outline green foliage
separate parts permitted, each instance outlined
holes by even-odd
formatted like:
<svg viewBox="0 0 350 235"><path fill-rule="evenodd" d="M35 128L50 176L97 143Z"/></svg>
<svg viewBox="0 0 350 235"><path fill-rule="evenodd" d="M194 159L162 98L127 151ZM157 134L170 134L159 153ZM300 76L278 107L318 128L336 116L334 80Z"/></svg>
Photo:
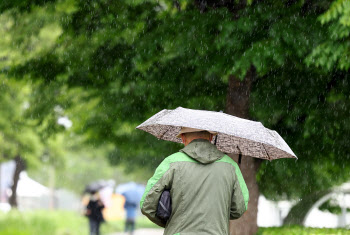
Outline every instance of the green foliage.
<svg viewBox="0 0 350 235"><path fill-rule="evenodd" d="M21 212L12 210L12 211L6 214L0 213L0 234L5 235L36 235L41 234L64 235L81 235L88 234L88 220L83 216L75 212L61 211L43 211ZM101 225L101 230L102 234L108 234L118 232L122 232L124 229L124 221L122 220L107 222ZM136 228L154 228L159 227L151 222L145 217L139 217L136 222Z"/></svg>
<svg viewBox="0 0 350 235"><path fill-rule="evenodd" d="M341 70L347 71L350 67L350 42L349 38L350 32L350 2L346 0L338 0L333 2L328 11L327 11L319 17L319 21L323 24L327 31L327 39L323 40L318 46L314 48L311 54L307 57L306 61L308 65L314 65L320 68L330 71L335 67Z"/></svg>
<svg viewBox="0 0 350 235"><path fill-rule="evenodd" d="M2 84L0 88L0 161L8 160L20 155L29 161L29 163L36 164L37 155L40 155L43 150L43 146L40 140L40 136L34 127L35 125L35 120L27 119L26 114L29 104L29 98L31 87L23 83L13 82L2 77Z"/></svg>
<svg viewBox="0 0 350 235"><path fill-rule="evenodd" d="M348 171L350 157L348 140L344 137L350 129L349 123L350 99L348 95L350 91L347 74L337 73L327 76L306 68L301 72L286 67L277 74L272 74L265 79L261 79L256 86L257 91L253 93L252 102L252 112L258 120L264 120L265 125L277 130L285 139L287 143L293 143L292 148L299 158L297 161L286 159L263 163L258 176L262 192L270 197L279 196L283 191L287 195L296 197L309 194L313 192L326 190L334 185L348 180L348 176L344 172ZM277 180L278 184L271 184L271 179Z"/></svg>
<svg viewBox="0 0 350 235"><path fill-rule="evenodd" d="M319 209L322 211L326 211L331 213L336 214L338 215L342 213L342 209L341 208L337 203L333 203L333 201L331 200L329 200L327 201L320 206ZM348 208L346 208L346 212L350 212L350 209Z"/></svg>
<svg viewBox="0 0 350 235"><path fill-rule="evenodd" d="M131 172L141 166L153 170L163 158L180 148L177 144L157 141L154 137L133 129L140 123L161 109L181 106L191 108L224 111L228 76L233 75L243 80L249 68L255 67L257 75L251 100L251 118L261 121L267 126L278 131L300 158L297 163L290 159L263 163L258 178L261 190L272 197L282 196L296 197L308 194L312 191L325 189L348 179L349 143L346 137L349 132L349 89L347 69L348 37L346 18L348 13L346 1L337 1L330 6L330 1L252 1L242 7L235 1L233 7L209 7L202 12L194 1L179 1L178 7L171 1L107 1L58 0L45 3L37 1L29 8L13 5L2 5L3 12L1 16L3 39L2 43L6 48L0 67L9 75L28 82L37 81L48 102L38 102L33 113L52 133L56 133L53 108L58 105L73 122L74 133L83 134L91 146L114 144L108 155L111 163L122 165ZM18 26L12 22L19 17L23 19ZM33 26L33 18L39 18L41 23ZM46 32L51 26L53 31L52 35Z"/></svg>
<svg viewBox="0 0 350 235"><path fill-rule="evenodd" d="M8 161L20 155L26 162L28 167L38 168L42 164L48 164L57 168L64 167L65 155L66 154L64 146L66 145L64 134L65 128L57 123L59 117L64 116L64 112L60 106L60 97L58 93L52 94L55 90L55 86L47 86L45 90L41 91L42 89L40 83L36 84L32 84L7 78L4 76L0 75L2 83L0 87L0 161ZM50 100L50 96L55 98Z"/></svg>
<svg viewBox="0 0 350 235"><path fill-rule="evenodd" d="M64 152L64 159L62 162L63 166L58 166L52 162L46 162L46 164L41 165L40 169L29 169L29 175L46 186L50 186L50 174L53 170L52 167L56 166L54 170L54 187L67 189L79 195L82 195L86 185L94 181L101 179L107 180L111 179L115 180L117 185L123 183L134 180L139 180L139 179L131 176L127 176L122 173L122 169L110 165L105 157L109 148L105 146L101 147L101 146L95 148L87 146L83 143L78 142L79 137L73 136L75 137L66 137L64 141L68 146L61 145L59 150ZM54 160L57 161L61 159L54 157L50 161Z"/></svg>
<svg viewBox="0 0 350 235"><path fill-rule="evenodd" d="M111 234L116 232L120 232L124 231L124 222L123 220L120 220L116 221L111 221L104 224L102 224L101 231L102 234ZM146 228L162 228L151 222L147 217L143 216L136 218L135 227L135 229Z"/></svg>
<svg viewBox="0 0 350 235"><path fill-rule="evenodd" d="M272 228L274 227L268 228L259 228L257 235L307 235L311 234L318 235L344 235L349 234L349 230L345 229L336 229L316 228L307 228L299 226L287 226L283 227L278 227Z"/></svg>
<svg viewBox="0 0 350 235"><path fill-rule="evenodd" d="M48 234L59 235L67 234L71 235L86 234L88 233L88 227L86 219L79 215L71 212L50 212L44 211L30 212L26 212L12 211L6 214L0 214L0 233L6 235L12 235L16 234L23 235Z"/></svg>
<svg viewBox="0 0 350 235"><path fill-rule="evenodd" d="M59 11L53 11L53 9L49 7L33 7L30 12L20 12L15 8L0 15L0 33L5 36L0 38L0 71L5 70L5 71L12 66L18 66L30 60L35 60L43 54L47 53L53 49L58 38L62 33L62 29L59 23L56 19L63 16L63 13ZM16 20L20 18L22 20Z"/></svg>

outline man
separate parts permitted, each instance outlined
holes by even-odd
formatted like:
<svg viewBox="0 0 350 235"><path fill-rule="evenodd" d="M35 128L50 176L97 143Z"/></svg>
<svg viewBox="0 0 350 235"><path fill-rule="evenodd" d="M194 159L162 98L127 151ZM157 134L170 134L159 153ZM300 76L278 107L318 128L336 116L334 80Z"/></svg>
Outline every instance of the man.
<svg viewBox="0 0 350 235"><path fill-rule="evenodd" d="M216 146L210 143L215 133L189 128L182 128L178 137L181 137L185 147L178 152L168 157L158 166L153 177L149 180L144 194L140 203L142 213L155 223L165 228L165 235L229 235L229 220L239 218L246 211L249 198L249 193L239 168L237 164L229 157L217 149ZM166 189L170 190L172 201L172 213L170 218L165 225L161 219L157 218L156 213L159 199L162 192Z"/></svg>

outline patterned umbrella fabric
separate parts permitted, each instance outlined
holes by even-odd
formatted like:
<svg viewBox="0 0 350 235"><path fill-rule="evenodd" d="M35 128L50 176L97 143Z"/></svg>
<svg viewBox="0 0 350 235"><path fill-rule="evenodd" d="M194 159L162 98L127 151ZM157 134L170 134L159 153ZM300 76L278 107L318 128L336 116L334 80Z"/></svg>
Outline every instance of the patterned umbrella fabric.
<svg viewBox="0 0 350 235"><path fill-rule="evenodd" d="M223 152L227 153L242 154L240 155L270 160L282 158L297 158L296 156L284 140L277 132L264 127L262 123L240 118L223 113L210 111L186 109L186 108L179 107L173 110L168 110L164 109L153 116L136 128L147 132L153 135L159 139L181 143L181 139L176 137L182 127L186 127L216 132L218 133L216 143L218 149Z"/></svg>

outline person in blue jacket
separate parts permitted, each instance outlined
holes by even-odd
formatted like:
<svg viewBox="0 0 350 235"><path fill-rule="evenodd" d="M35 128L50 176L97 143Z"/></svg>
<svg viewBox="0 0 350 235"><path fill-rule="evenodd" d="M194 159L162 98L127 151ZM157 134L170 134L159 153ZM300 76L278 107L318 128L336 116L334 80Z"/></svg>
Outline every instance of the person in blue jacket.
<svg viewBox="0 0 350 235"><path fill-rule="evenodd" d="M138 204L133 201L128 200L128 197L125 197L126 200L125 201L124 207L126 211L126 216L125 229L125 233L129 232L130 235L134 235L133 234L135 227L135 223L136 213L138 206Z"/></svg>

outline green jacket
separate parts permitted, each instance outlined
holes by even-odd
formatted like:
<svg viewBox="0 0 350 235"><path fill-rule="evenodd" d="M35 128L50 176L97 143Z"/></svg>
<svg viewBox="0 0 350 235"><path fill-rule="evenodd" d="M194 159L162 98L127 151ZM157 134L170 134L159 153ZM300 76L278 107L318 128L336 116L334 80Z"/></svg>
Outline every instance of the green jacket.
<svg viewBox="0 0 350 235"><path fill-rule="evenodd" d="M246 211L249 198L249 193L239 168L237 164L229 157L223 153L217 150L216 146L205 140L198 139L193 141L179 152L172 155L163 160L156 170L152 178L148 181L145 192L141 200L140 205L141 211L145 215L152 221L160 226L165 227L165 235L229 235L229 220L239 218ZM164 224L156 217L156 212L159 199L164 189L170 189L172 200L172 214L166 225Z"/></svg>

